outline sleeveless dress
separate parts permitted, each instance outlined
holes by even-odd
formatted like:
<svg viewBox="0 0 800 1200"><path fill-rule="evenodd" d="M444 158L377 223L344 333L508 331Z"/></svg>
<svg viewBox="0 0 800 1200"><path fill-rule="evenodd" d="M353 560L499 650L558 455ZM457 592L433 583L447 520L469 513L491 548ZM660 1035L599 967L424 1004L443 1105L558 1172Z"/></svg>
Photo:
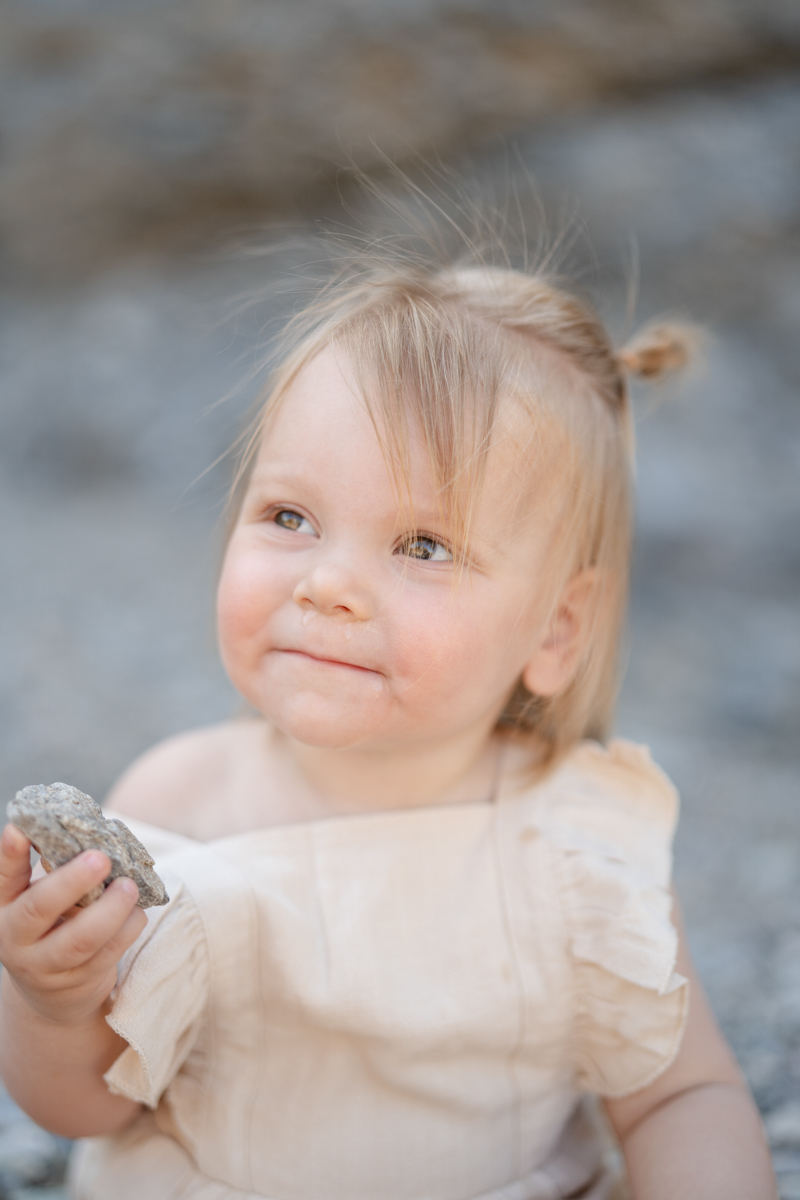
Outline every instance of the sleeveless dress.
<svg viewBox="0 0 800 1200"><path fill-rule="evenodd" d="M678 810L675 790L642 748L618 741L607 748L584 741L542 782L532 787L508 766L493 802L367 813L268 828L201 844L131 820L130 825L153 852L172 898L167 906L148 911L148 925L122 961L109 1024L130 1044L105 1075L110 1089L147 1106L132 1126L117 1136L84 1141L76 1157L71 1184L74 1200L443 1200L603 1200L613 1187L611 1172L581 1099L586 1093L619 1098L652 1082L677 1054L687 1010L687 983L673 971L678 938L670 919L671 842Z"/></svg>

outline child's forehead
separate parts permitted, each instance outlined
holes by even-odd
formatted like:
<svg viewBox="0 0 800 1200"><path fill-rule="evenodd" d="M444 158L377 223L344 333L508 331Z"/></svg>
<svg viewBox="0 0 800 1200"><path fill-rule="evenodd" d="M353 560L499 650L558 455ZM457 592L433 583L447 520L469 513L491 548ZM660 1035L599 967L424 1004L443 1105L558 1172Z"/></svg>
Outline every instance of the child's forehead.
<svg viewBox="0 0 800 1200"><path fill-rule="evenodd" d="M310 420L315 425L334 409L339 415L344 408L354 414L362 408L352 370L346 356L330 343L304 362L270 405L264 423L262 444L267 441L275 427L281 428L289 419L294 426L299 421Z"/></svg>
<svg viewBox="0 0 800 1200"><path fill-rule="evenodd" d="M339 342L327 342L304 362L274 400L264 422L263 432L266 437L289 409L291 422L309 420L315 426L326 418L337 420L344 409L349 419L366 428L371 427L378 439L384 442L390 426L404 425L410 440L424 446L426 440L418 414L426 407L426 396L414 404L408 403L407 387L387 388L383 370L377 362L360 359L358 364L347 346ZM543 438L545 426L550 424L534 398L558 385L558 361L545 352L540 360L527 364L524 372L518 371L496 390L495 415L491 423L492 442L502 443L504 454L525 458ZM478 424L483 404L481 379L477 376L471 394L454 399L461 409L457 422L467 427ZM331 418L332 408L337 416Z"/></svg>
<svg viewBox="0 0 800 1200"><path fill-rule="evenodd" d="M415 508L425 505L432 509L470 508L479 497L491 502L497 517L517 522L534 513L550 512L556 492L561 492L557 448L561 440L554 422L536 400L535 392L549 384L554 364L548 355L541 369L521 383L500 390L488 435L478 444L453 445L446 469L449 478L436 477L441 464L441 445L438 462L413 405L396 424L397 408L382 402L379 375L367 364L357 369L346 346L329 341L303 364L276 400L264 423L255 463L254 478L267 466L288 472L319 473L319 484L336 477L342 466L355 476L375 475L376 463L390 476L398 492Z"/></svg>
<svg viewBox="0 0 800 1200"><path fill-rule="evenodd" d="M423 408L425 401L411 405L401 391L396 392L387 405L385 381L377 364L362 360L356 365L348 348L338 343L327 343L300 366L290 381L272 401L263 423L262 446L269 440L274 430L290 422L293 427L308 422L312 429L320 424L337 424L344 416L348 422L371 429L379 440L384 441L391 425L405 424L410 440L424 444L425 439L417 413ZM523 417L510 391L508 397L501 396L497 411L505 432L528 440L530 420ZM470 420L470 405L467 400L462 420L467 424Z"/></svg>

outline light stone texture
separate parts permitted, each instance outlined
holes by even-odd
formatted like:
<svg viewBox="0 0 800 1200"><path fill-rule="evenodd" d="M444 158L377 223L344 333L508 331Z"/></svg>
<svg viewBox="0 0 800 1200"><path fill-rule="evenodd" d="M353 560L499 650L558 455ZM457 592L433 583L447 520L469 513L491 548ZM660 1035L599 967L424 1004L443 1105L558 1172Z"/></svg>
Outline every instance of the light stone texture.
<svg viewBox="0 0 800 1200"><path fill-rule="evenodd" d="M66 1200L66 1190L63 1183L65 1168L71 1144L67 1140L53 1135L35 1125L12 1101L0 1083L0 1198L7 1200Z"/></svg>
<svg viewBox="0 0 800 1200"><path fill-rule="evenodd" d="M111 860L111 872L103 882L76 902L84 908L99 898L113 879L126 876L135 882L139 890L138 905L143 909L166 904L169 898L163 883L154 869L154 861L144 846L120 819L104 817L100 805L89 796L66 784L57 782L51 785L31 785L19 791L7 807L7 817L28 837L41 858L43 867L48 872L70 860L83 851L91 849L102 850Z"/></svg>
<svg viewBox="0 0 800 1200"><path fill-rule="evenodd" d="M59 1157L60 1150L58 1140L30 1121L19 1121L0 1131L0 1178L9 1176L27 1184L39 1184L48 1180Z"/></svg>
<svg viewBox="0 0 800 1200"><path fill-rule="evenodd" d="M794 1100L789 1102L774 1110L767 1117L765 1123L772 1145L783 1148L790 1147L800 1151L800 1101Z"/></svg>
<svg viewBox="0 0 800 1200"><path fill-rule="evenodd" d="M621 335L633 237L641 264L637 319L670 312L706 321L714 334L706 365L684 388L637 396L639 512L629 659L617 730L650 745L683 794L675 869L695 956L718 1015L768 1120L796 1099L800 1085L800 741L800 560L797 531L800 527L800 149L800 76L791 60L800 6L744 3L711 5L721 21L755 21L761 31L748 45L763 47L770 22L787 54L782 69L748 79L696 80L686 88L560 102L529 120L521 108L507 149L481 151L478 165L501 184L517 152L551 206L575 200L590 237L575 253L581 276ZM213 638L213 593L222 534L226 467L207 468L225 451L252 392L245 388L218 405L248 370L280 297L245 318L218 323L227 298L270 277L271 267L252 261L158 255L184 232L225 226L222 210L206 204L205 172L229 167L231 156L154 154L159 125L143 123L134 88L187 50L149 51L168 10L147 4L129 73L106 133L81 158L46 156L65 113L103 111L91 91L114 81L50 36L54 16L93 29L100 63L109 22L134 22L134 4L98 7L10 3L17 31L4 52L15 54L34 15L64 67L34 68L34 52L0 83L13 98L0 118L8 127L0 216L19 262L71 256L116 267L58 288L8 276L0 293L0 483L3 604L0 610L0 780L5 798L31 778L68 778L100 797L131 758L162 736L234 715L240 703L219 666ZM328 193L285 183L302 157L296 124L251 171L276 181L276 211L340 211ZM164 208L147 182L148 166L117 171L131 144L160 179L185 172ZM781 1145L775 1155L784 1200L800 1200L800 1152ZM270 108L272 132L286 118L282 100ZM313 138L320 103L310 99L306 119ZM153 112L167 113L166 93L151 91ZM578 7L549 6L567 26ZM114 247L143 252L121 267ZM472 77L462 71L457 84L467 93ZM283 7L262 6L265 23Z"/></svg>
<svg viewBox="0 0 800 1200"><path fill-rule="evenodd" d="M73 274L140 251L200 243L219 230L261 223L266 215L313 215L347 162L375 169L384 154L410 162L417 153L474 149L515 128L570 110L585 111L619 94L646 95L655 87L695 80L705 72L744 76L796 58L800 44L800 10L794 0L490 0L235 0L159 0L146 4L100 0L6 0L0 8L0 227L9 256L47 274Z"/></svg>

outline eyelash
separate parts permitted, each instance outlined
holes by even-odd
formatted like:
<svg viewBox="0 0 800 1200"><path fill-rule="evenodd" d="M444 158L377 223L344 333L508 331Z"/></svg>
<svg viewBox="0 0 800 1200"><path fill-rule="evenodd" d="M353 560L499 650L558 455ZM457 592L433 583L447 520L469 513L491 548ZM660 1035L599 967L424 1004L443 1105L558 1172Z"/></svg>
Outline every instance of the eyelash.
<svg viewBox="0 0 800 1200"><path fill-rule="evenodd" d="M416 532L407 537L394 552L402 553L405 549L409 558L418 561L443 561L452 562L454 557L450 547L440 539L421 532ZM415 554L410 553L411 546L422 543L427 543L434 548L433 553L429 555ZM447 556L446 559L433 559L437 549L443 550Z"/></svg>
<svg viewBox="0 0 800 1200"><path fill-rule="evenodd" d="M442 540L434 536L418 531L407 536L393 552L397 554L406 553L409 559L417 561L453 561L454 556L450 547ZM303 522L312 524L303 514L291 508L283 507L270 511L269 520L280 528L286 529L291 532L298 532ZM298 519L296 526L282 523L279 518L285 515ZM429 553L411 553L413 546L418 546L431 549ZM446 558L436 556L439 550L444 551Z"/></svg>
<svg viewBox="0 0 800 1200"><path fill-rule="evenodd" d="M269 520L280 528L286 529L292 532L297 532L299 525L306 521L311 526L311 522L301 513L296 510L286 507L282 507L274 510L269 514ZM278 519L283 515L290 515L288 516L299 518L298 526L294 526L281 523Z"/></svg>

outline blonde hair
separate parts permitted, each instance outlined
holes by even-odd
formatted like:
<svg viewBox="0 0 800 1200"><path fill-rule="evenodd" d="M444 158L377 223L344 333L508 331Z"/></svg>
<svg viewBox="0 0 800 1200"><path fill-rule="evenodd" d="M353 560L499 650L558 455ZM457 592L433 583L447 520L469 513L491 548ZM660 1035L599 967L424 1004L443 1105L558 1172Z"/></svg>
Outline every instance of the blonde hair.
<svg viewBox="0 0 800 1200"><path fill-rule="evenodd" d="M527 447L532 469L555 468L559 536L553 559L553 603L568 579L582 570L591 571L595 596L590 636L568 688L553 697L532 696L520 681L500 717L499 726L530 739L539 766L552 764L579 739L607 737L618 688L618 658L627 598L632 525L633 433L629 386L631 374L655 381L686 362L695 335L680 324L652 324L618 352L590 303L565 289L545 269L523 270L493 265L474 252L451 263L432 262L390 244L350 247L344 265L288 323L277 365L261 397L259 411L243 442L230 505L234 521L267 420L300 372L323 348L334 344L346 354L397 485L409 495L409 448L412 435L421 432L456 553L467 544L489 452L498 431L501 402L511 396L531 424Z"/></svg>

